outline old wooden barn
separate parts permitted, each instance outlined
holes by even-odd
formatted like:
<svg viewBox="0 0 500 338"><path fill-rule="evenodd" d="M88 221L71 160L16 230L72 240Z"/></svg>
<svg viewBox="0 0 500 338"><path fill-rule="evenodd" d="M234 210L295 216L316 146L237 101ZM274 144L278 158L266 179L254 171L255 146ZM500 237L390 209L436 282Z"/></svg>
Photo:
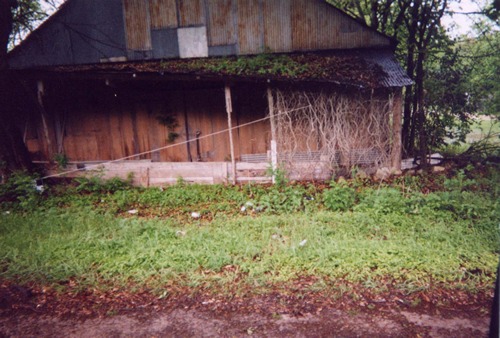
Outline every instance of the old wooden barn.
<svg viewBox="0 0 500 338"><path fill-rule="evenodd" d="M175 182L179 177L196 182L224 182L269 181L266 169L280 167L293 179L329 179L337 170L354 166L400 168L401 88L412 83L394 59L395 41L361 24L340 10L321 0L67 0L60 9L9 54L9 62L21 81L28 97L17 122L24 132L24 140L34 160L53 169L54 159L68 158L70 169L80 169L67 175L75 175L101 164L107 176L124 176L133 171L137 184L154 185Z"/></svg>

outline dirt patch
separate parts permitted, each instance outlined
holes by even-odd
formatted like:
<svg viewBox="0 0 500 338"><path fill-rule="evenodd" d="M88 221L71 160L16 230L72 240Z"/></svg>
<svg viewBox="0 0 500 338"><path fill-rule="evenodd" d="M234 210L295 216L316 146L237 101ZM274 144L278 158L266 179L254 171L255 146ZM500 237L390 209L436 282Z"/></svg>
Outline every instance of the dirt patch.
<svg viewBox="0 0 500 338"><path fill-rule="evenodd" d="M141 337L172 337L185 336L208 337L242 337L246 336L265 337L275 336L304 337L336 336L349 337L369 336L374 337L486 337L488 332L488 316L470 318L458 314L451 319L436 315L428 315L405 311L382 311L376 314L346 312L334 309L327 309L318 314L306 314L298 316L288 314L269 316L262 314L249 314L204 312L196 309L184 310L178 309L167 313L140 313L82 320L76 318L64 319L43 315L23 315L0 319L0 336L11 337Z"/></svg>
<svg viewBox="0 0 500 338"><path fill-rule="evenodd" d="M187 289L164 297L146 291L133 293L114 289L103 291L94 290L57 292L46 287L9 285L5 283L0 286L0 337L172 337L185 336L208 337L277 337L317 337L328 336L351 337L367 336L374 337L486 337L488 333L491 293L467 295L463 293L435 290L435 296L428 294L405 296L390 289L390 294L376 296L358 292L360 296L353 300L352 294L341 296L325 292L309 293L303 292L299 295L289 290L274 291L265 294L229 295L220 295Z"/></svg>

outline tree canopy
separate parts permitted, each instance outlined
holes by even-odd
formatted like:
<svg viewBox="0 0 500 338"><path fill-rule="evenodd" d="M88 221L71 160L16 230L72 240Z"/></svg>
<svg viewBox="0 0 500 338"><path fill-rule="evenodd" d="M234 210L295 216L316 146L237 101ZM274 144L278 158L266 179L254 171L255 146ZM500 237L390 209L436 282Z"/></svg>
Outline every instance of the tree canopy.
<svg viewBox="0 0 500 338"><path fill-rule="evenodd" d="M478 21L477 37L461 41L452 39L441 22L444 15L449 12L449 5L454 0L329 0L334 4L365 24L399 40L397 54L408 74L414 81L414 85L405 89L403 128L403 144L406 155L419 154L422 158L432 148L440 146L448 139L463 140L469 129L471 117L477 113L498 115L499 109L498 94L500 82L498 68L499 64L498 19L500 1L494 0L480 11L466 14L478 15L483 19Z"/></svg>

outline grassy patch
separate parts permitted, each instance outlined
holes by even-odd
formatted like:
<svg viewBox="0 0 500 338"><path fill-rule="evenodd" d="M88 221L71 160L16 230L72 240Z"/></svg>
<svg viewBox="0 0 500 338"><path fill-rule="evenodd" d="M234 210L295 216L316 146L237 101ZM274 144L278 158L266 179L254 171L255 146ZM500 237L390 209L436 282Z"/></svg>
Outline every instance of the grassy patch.
<svg viewBox="0 0 500 338"><path fill-rule="evenodd" d="M471 132L467 136L467 142L469 143L481 140L490 135L500 135L500 120L493 118L484 118L474 122L471 126ZM499 142L498 137L496 137L496 142Z"/></svg>
<svg viewBox="0 0 500 338"><path fill-rule="evenodd" d="M487 177L474 177L474 172L461 171L452 178L424 179L440 187L433 192L424 194L420 190L423 179L417 177L399 178L390 186L365 187L366 182L355 181L331 186L323 190L313 186L291 186L267 187L250 185L241 187L180 185L163 189L133 189L125 186L115 191L54 191L26 209L25 200L3 203L0 218L0 278L21 282L64 283L70 279L95 286L101 284L124 285L128 283L151 286L180 285L226 288L263 287L273 284L290 283L304 276L315 276L324 288L336 280L365 284L371 289L388 280L408 291L422 290L437 285L453 288L477 289L492 283L498 262L500 207L498 200L498 170L489 170ZM139 208L139 214L127 214L128 208ZM191 218L191 211L201 212L201 218ZM23 204L16 209L14 203Z"/></svg>

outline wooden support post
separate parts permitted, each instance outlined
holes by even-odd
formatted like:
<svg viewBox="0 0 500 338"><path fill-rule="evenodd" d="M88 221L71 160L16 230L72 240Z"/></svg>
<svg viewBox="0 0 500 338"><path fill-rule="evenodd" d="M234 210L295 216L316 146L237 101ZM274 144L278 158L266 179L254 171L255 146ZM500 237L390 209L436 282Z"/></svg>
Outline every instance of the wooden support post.
<svg viewBox="0 0 500 338"><path fill-rule="evenodd" d="M402 152L402 95L401 90L397 90L393 95L392 110L392 143L391 164L393 170L401 170Z"/></svg>
<svg viewBox="0 0 500 338"><path fill-rule="evenodd" d="M49 127L43 101L44 91L44 84L40 79L37 83L37 99L41 116L42 124L45 138L47 146L47 151L48 161L51 162L54 155L53 150L50 134Z"/></svg>
<svg viewBox="0 0 500 338"><path fill-rule="evenodd" d="M277 167L277 152L276 133L276 129L274 115L274 101L272 93L272 89L268 86L267 90L268 106L270 118L271 132L271 143L270 141L271 149L271 164L273 173L272 180L273 185L276 180L276 175L275 175Z"/></svg>
<svg viewBox="0 0 500 338"><path fill-rule="evenodd" d="M233 185L236 184L236 164L234 148L232 128L232 121L231 117L232 113L232 108L231 91L229 85L225 84L225 95L226 109L228 117L229 138L230 146L231 157L232 169L232 181Z"/></svg>

